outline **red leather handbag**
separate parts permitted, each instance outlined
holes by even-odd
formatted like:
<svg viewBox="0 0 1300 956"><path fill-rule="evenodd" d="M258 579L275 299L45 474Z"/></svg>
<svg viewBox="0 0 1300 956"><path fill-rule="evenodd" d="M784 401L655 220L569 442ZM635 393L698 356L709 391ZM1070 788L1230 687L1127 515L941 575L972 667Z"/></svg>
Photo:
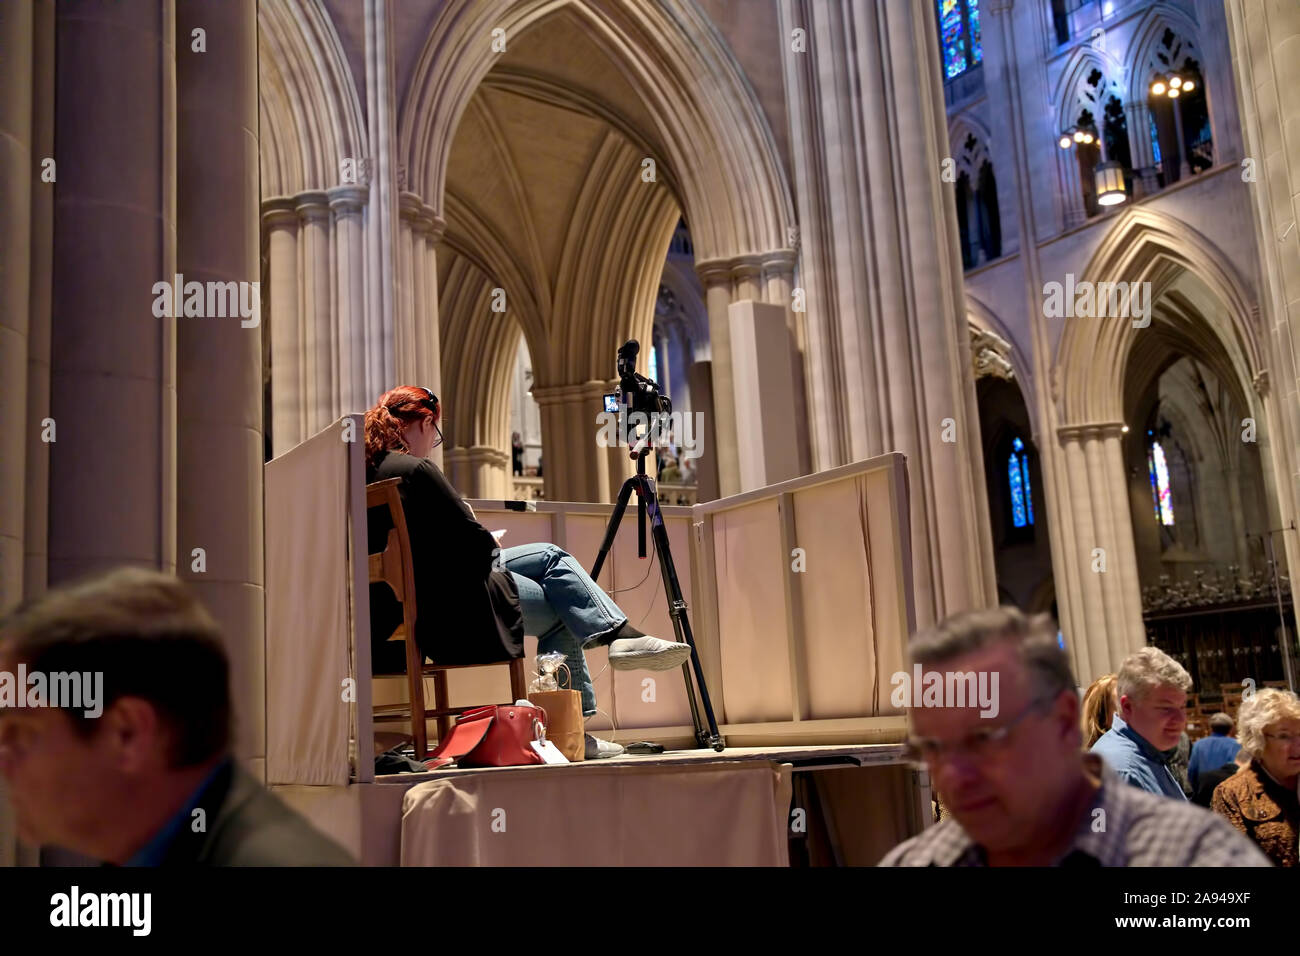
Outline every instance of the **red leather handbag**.
<svg viewBox="0 0 1300 956"><path fill-rule="evenodd" d="M462 767L485 767L517 766L544 763L543 759L530 745L532 741L545 739L546 713L541 707L513 705L486 705L462 713L448 736L427 759L426 766L433 770L455 762Z"/></svg>

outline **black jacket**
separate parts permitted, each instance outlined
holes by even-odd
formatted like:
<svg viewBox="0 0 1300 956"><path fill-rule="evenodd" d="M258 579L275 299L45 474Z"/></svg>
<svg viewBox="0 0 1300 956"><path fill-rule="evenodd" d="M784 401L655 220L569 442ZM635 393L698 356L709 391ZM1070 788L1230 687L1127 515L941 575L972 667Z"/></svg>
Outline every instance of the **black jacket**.
<svg viewBox="0 0 1300 956"><path fill-rule="evenodd" d="M417 606L416 637L421 651L437 664L493 664L523 656L523 624L517 588L509 572L492 569L499 544L475 517L433 461L397 452L384 452L367 468L367 484L395 477L403 479L399 489L411 545ZM402 622L402 608L386 584L370 585L372 641L376 674L405 670L401 643L386 640ZM369 552L382 551L391 525L386 509L374 509L369 516Z"/></svg>

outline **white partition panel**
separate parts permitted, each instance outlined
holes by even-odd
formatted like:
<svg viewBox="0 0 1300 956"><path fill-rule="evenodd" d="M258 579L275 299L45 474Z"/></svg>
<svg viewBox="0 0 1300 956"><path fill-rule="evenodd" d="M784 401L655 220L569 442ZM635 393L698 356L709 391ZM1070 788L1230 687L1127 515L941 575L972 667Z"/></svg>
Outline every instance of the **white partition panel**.
<svg viewBox="0 0 1300 956"><path fill-rule="evenodd" d="M356 677L351 648L353 619L349 525L360 443L344 441L345 427L359 433L358 415L335 423L265 465L266 612L266 683L267 783L274 784L346 785L350 774L349 747L355 704L345 698L346 680Z"/></svg>
<svg viewBox="0 0 1300 956"><path fill-rule="evenodd" d="M890 677L904 665L906 641L914 626L905 461L901 454L889 454L696 506L699 576L707 591L700 595L701 646L724 734L732 745L897 740L905 731L905 717L889 705Z"/></svg>

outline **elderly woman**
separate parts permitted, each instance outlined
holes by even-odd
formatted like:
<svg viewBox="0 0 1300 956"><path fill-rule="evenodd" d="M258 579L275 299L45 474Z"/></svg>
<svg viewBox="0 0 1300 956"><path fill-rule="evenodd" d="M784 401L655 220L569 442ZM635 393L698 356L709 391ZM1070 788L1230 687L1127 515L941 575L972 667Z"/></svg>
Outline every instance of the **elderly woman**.
<svg viewBox="0 0 1300 956"><path fill-rule="evenodd" d="M1291 692L1264 688L1242 703L1238 717L1239 738L1242 747L1252 758L1249 765L1227 779L1214 790L1211 808L1256 842L1267 856L1278 866L1300 865L1300 798L1296 789L1300 783L1300 700Z"/></svg>

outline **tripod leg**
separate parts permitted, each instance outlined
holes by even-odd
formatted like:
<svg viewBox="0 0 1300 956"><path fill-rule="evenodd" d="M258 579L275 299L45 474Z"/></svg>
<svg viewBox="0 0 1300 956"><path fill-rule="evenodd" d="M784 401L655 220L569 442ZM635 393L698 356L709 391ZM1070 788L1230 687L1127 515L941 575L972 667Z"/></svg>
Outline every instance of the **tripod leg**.
<svg viewBox="0 0 1300 956"><path fill-rule="evenodd" d="M624 482L607 526L606 532L590 575L593 580L597 580L605 560L615 538L619 525L627 506L629 499L635 488L635 478L629 478Z"/></svg>
<svg viewBox="0 0 1300 956"><path fill-rule="evenodd" d="M652 533L677 636L691 647L690 660L708 725L707 735L700 724L693 691L689 679L687 686L697 738L703 746L709 746L718 751L724 749L725 743L719 732L690 625L687 609L676 573L666 529L648 477L637 476L631 480L643 483L644 490L642 497L650 513ZM684 672L690 674L683 663Z"/></svg>

